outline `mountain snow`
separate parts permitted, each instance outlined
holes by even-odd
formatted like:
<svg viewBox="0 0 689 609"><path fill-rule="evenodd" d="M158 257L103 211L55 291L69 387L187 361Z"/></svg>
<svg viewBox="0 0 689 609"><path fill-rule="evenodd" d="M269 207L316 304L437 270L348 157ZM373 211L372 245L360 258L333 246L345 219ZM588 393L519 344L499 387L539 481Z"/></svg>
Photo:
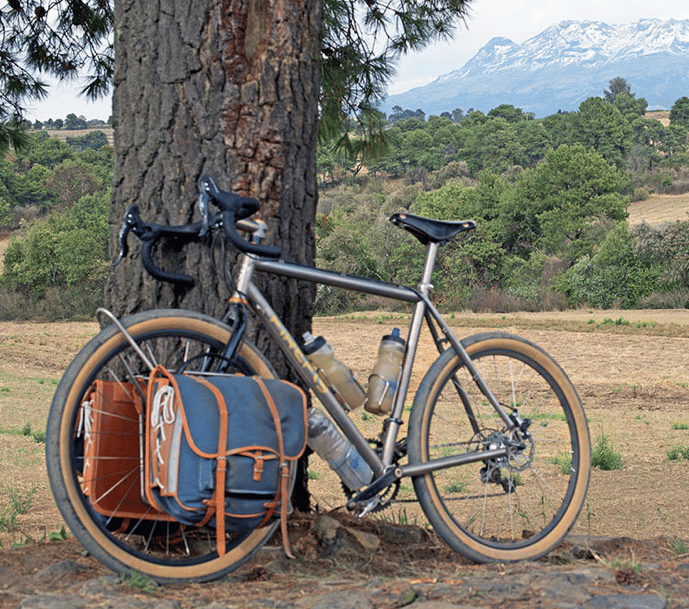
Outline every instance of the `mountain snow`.
<svg viewBox="0 0 689 609"><path fill-rule="evenodd" d="M395 106L437 114L457 108L487 111L502 103L508 103L543 116L562 110L575 110L586 97L601 95L611 79L620 76L626 79L637 98L644 97L649 104L649 109L670 108L678 98L689 94L689 20L672 20L644 19L634 24L611 25L595 21L564 21L551 26L536 36L520 44L503 37L492 38L475 56L459 69L440 77L427 86L389 97L381 107L386 113Z"/></svg>

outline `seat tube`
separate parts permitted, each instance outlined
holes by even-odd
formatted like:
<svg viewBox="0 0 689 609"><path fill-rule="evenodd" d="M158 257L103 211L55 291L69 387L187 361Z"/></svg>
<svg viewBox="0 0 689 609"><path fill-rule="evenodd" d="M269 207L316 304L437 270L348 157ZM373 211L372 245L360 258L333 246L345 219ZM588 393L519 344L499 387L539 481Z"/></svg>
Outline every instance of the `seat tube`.
<svg viewBox="0 0 689 609"><path fill-rule="evenodd" d="M419 338L425 316L427 298L433 287L431 279L438 250L438 243L429 243L427 247L427 254L421 281L417 288L423 297L414 307L400 379L391 414L386 423L382 459L386 467L392 463L398 431L401 425L403 412Z"/></svg>

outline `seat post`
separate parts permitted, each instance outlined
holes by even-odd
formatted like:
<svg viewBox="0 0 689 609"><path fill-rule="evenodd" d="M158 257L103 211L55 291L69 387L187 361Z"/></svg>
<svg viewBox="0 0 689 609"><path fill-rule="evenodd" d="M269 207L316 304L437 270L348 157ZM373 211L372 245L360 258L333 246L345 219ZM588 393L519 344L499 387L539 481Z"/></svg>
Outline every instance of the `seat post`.
<svg viewBox="0 0 689 609"><path fill-rule="evenodd" d="M439 246L438 242L430 242L427 246L427 250L426 259L420 284L418 286L419 290L424 296L428 296L433 287L431 280Z"/></svg>

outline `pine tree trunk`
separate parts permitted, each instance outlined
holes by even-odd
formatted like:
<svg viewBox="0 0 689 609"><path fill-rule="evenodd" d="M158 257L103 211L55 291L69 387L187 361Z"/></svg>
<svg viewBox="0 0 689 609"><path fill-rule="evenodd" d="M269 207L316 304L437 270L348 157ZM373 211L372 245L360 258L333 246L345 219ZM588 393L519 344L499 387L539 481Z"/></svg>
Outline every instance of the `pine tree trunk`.
<svg viewBox="0 0 689 609"><path fill-rule="evenodd" d="M181 0L157 3L117 0L115 24L116 65L114 81L113 120L115 132L115 156L111 248L116 251L117 231L126 208L132 203L139 204L143 219L159 223L180 224L197 220L197 180L202 173L211 174L221 188L259 199L272 237L267 241L283 248L284 258L311 265L315 254L316 163L319 81L319 35L321 24L321 0ZM114 271L106 288L106 303L118 316L149 308L179 307L222 316L229 293L223 281L212 273L207 245L191 245L178 252L171 246L157 252L156 262L163 268L194 276L196 287L186 290L152 280L141 267L137 240L130 234L131 256ZM295 336L310 328L314 286L276 279L262 285L269 301ZM281 375L290 375L282 362L268 353ZM266 339L259 334L252 338L262 347Z"/></svg>

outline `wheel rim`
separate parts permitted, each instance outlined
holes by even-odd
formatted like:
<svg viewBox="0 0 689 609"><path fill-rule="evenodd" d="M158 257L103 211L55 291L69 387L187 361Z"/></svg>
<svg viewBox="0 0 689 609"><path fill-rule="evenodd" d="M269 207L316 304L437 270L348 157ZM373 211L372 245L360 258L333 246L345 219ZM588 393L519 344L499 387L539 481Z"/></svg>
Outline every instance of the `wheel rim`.
<svg viewBox="0 0 689 609"><path fill-rule="evenodd" d="M555 378L562 374L551 359L522 342L516 350L504 341L483 342L468 349L474 362L499 401L509 413L517 412L527 430L521 434L521 447L517 448L514 434L507 433L505 424L492 410L457 359L448 360L444 372L430 391L434 405L424 411L420 452L422 460L484 448L509 447L509 457L431 473L421 479L430 507L447 538L459 539L462 549L496 560L531 558L549 551L566 533L576 519L584 498L588 479L588 433L581 435L586 426L576 395L570 384ZM457 392L451 381L452 370L465 391L473 413L473 428L463 407L458 406Z"/></svg>
<svg viewBox="0 0 689 609"><path fill-rule="evenodd" d="M133 459L117 461L128 464L119 470L99 470L101 481L97 494L85 486L84 466L85 442L83 431L84 399L96 380L106 380L120 384L146 371L141 359L119 333L99 346L77 374L67 394L61 416L59 445L70 447L60 452L59 460L69 504L75 513L63 509L63 515L82 542L95 548L101 560L117 571L137 570L158 580L211 579L239 564L273 532L274 525L243 535L227 536L227 553L222 557L217 556L213 531L182 527L150 512L134 517L126 511L121 499L109 501L109 496L129 494L119 492L125 489L138 489L140 475ZM229 336L225 328L196 320L178 320L174 339L170 338L171 321L156 319L129 328L150 359L167 364L172 371L183 361L188 361L204 349L218 350ZM118 422L110 436L128 429L138 434L138 420L133 420L131 408L126 414L116 405L103 406L108 398L102 398L99 410L110 420ZM244 345L241 354L247 354L260 375L273 376L269 366ZM203 360L197 358L191 365L191 369L197 368ZM98 429L111 428L101 423Z"/></svg>

